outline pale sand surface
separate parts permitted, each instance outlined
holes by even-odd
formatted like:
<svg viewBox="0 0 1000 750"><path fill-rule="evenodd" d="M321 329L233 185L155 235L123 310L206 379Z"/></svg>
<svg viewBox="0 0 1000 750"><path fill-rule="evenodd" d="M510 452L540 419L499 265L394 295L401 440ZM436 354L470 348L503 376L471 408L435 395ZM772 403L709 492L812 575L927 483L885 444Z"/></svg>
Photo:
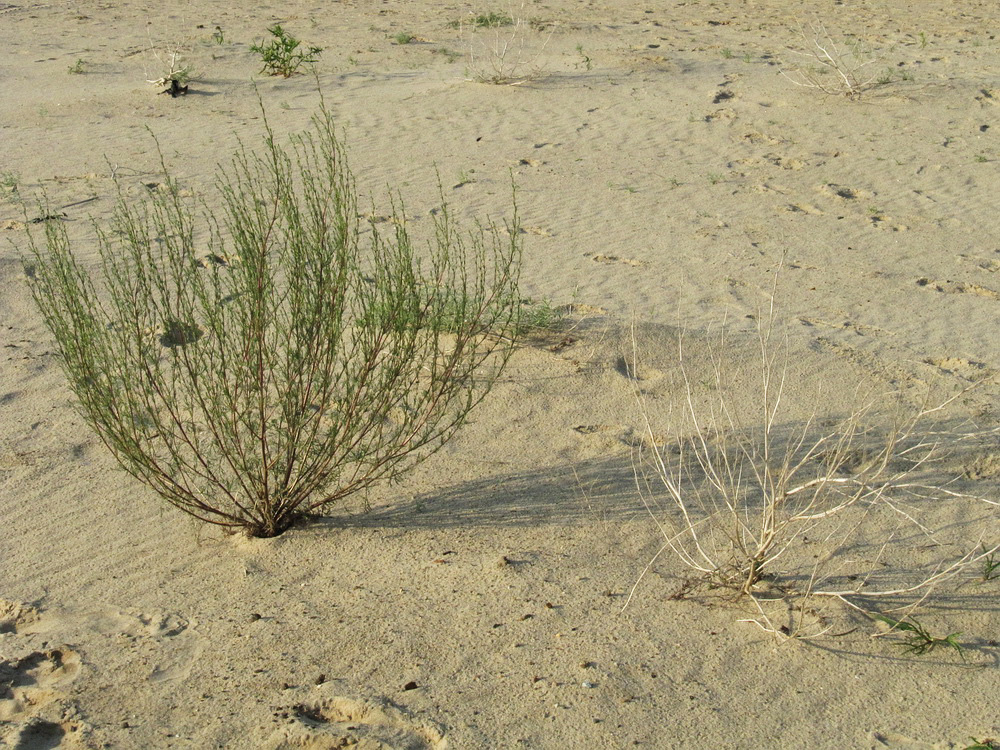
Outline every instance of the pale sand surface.
<svg viewBox="0 0 1000 750"><path fill-rule="evenodd" d="M369 515L355 502L325 521L267 540L234 539L194 523L123 474L78 417L26 285L18 250L24 213L8 191L1 200L0 280L0 743L19 748L299 747L486 748L950 748L1000 733L997 586L972 581L928 604L921 617L938 633L962 632L966 662L947 651L907 659L863 619L843 615L847 637L782 642L739 619L752 613L721 598L672 600L685 572L676 559L661 555L622 605L663 540L635 491L629 446L642 423L622 358L635 319L648 398L666 403L678 395L677 336L684 328L695 381L708 376L708 347L726 319L732 336L718 354L729 367L753 361L752 324L784 256L777 297L791 354L786 420L845 412L860 381L918 398L926 386L947 395L982 377L988 382L953 405L949 417L996 425L1000 298L1000 74L994 2L528 2L524 14L547 22L543 78L518 87L467 82L469 35L446 24L494 8L487 3L363 2L236 4L36 3L0 2L0 173L16 173L25 200L43 190L62 209L84 259L97 259L87 218L107 219L114 202L113 170L130 196L161 178L148 128L184 187L203 191L241 138L255 144L263 126L251 82L260 66L247 47L274 21L324 50L318 69L322 90L344 131L360 191L385 207L385 186L398 188L419 231L436 202L435 167L456 215L502 217L509 211L512 170L525 232L524 294L575 306L573 331L522 348L499 386L455 440L402 484L373 493ZM778 73L803 22L819 17L831 32L863 32L897 79L856 102L798 87ZM272 124L279 134L303 129L319 101L313 77L256 78ZM200 74L188 96L172 100L145 82L162 74L150 44L163 56L176 47ZM966 540L991 533L989 507L942 506L934 518ZM997 475L988 444L977 471L961 487L997 501ZM888 554L920 556L924 538L901 539ZM405 47L391 40L401 30L417 37Z"/></svg>

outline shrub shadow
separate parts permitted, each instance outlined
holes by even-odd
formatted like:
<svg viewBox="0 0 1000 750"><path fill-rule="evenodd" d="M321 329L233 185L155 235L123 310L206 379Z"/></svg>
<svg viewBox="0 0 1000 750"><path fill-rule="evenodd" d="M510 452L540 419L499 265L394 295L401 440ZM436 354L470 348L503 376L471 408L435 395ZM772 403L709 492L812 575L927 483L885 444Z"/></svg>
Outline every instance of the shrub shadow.
<svg viewBox="0 0 1000 750"><path fill-rule="evenodd" d="M375 508L365 513L316 519L320 523L352 528L364 527L401 528L498 527L580 524L598 520L628 521L648 514L636 492L633 470L628 456L615 456L523 473L506 474L463 483L415 496L412 500Z"/></svg>

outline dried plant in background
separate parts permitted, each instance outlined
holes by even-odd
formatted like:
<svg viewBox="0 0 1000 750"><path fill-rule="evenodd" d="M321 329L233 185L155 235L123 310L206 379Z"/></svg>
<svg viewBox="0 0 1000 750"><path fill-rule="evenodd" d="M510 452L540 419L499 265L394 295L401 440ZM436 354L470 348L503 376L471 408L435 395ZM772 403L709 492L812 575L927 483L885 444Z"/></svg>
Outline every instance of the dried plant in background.
<svg viewBox="0 0 1000 750"><path fill-rule="evenodd" d="M883 77L871 68L880 61L873 54L871 48L856 38L849 38L837 44L822 22L814 22L806 29L800 29L802 40L801 49L791 50L803 62L787 69L781 68L781 74L797 85L817 89L829 95L842 95L854 99L860 99L864 91L885 82Z"/></svg>
<svg viewBox="0 0 1000 750"><path fill-rule="evenodd" d="M552 33L540 35L529 20L523 16L523 3L517 12L512 7L507 14L493 14L476 16L469 25L469 72L471 80L498 85L520 85L537 79L545 73L541 60Z"/></svg>
<svg viewBox="0 0 1000 750"><path fill-rule="evenodd" d="M975 436L934 426L932 418L958 396L933 407L920 408L906 416L885 419L886 398L868 399L839 421L814 418L791 424L785 415L784 393L788 378L787 343L776 341L773 295L770 310L758 318L756 367L744 376L753 379L754 404L737 403L730 374L720 355L726 348L725 336L712 357L714 380L704 389L692 382L682 346L678 355L684 413L674 425L655 424L641 391L636 393L645 423L645 434L634 455L637 488L665 540L658 554L670 549L692 574L685 591L698 584L725 589L754 603L759 616L749 620L776 634L814 636L830 629L818 600L836 600L866 614L876 611L878 601L892 602L893 622L901 622L932 589L994 555L999 546L980 546L990 530L982 527L979 538L961 540L956 553L938 540L931 515L946 501L969 501L986 510L984 503L949 488L950 482L935 463L944 448ZM915 536L939 553L933 560L899 566L893 543L909 550ZM788 624L778 625L772 617L775 602L788 613ZM872 538L871 529L884 529L889 538Z"/></svg>
<svg viewBox="0 0 1000 750"><path fill-rule="evenodd" d="M93 278L75 257L62 222L45 222L44 248L32 241L32 294L58 344L62 365L85 419L125 470L182 510L208 523L239 528L254 536L279 535L304 514L321 511L343 497L403 472L447 442L492 386L511 353L519 318L518 278L520 255L516 211L511 227L488 225L466 235L456 229L445 206L434 217L434 235L424 250L415 246L395 200L391 236L384 236L375 224L360 226L356 190L329 112L323 108L310 129L283 148L268 125L262 153L242 149L218 174L219 204L192 204L170 176L147 201L130 201L120 184L116 213L109 228L96 227L102 272Z"/></svg>

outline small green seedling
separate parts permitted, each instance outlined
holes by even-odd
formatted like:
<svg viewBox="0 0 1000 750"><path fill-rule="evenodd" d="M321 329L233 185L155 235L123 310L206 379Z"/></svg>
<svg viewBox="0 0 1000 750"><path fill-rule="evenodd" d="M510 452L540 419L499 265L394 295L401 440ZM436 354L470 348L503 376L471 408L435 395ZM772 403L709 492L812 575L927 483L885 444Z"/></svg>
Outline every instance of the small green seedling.
<svg viewBox="0 0 1000 750"><path fill-rule="evenodd" d="M899 621L885 615L873 614L874 618L890 626L891 630L901 631L904 641L894 644L903 648L905 653L920 656L927 654L940 647L952 648L964 659L963 647L956 639L962 632L951 633L943 637L934 637L927 628L911 617Z"/></svg>
<svg viewBox="0 0 1000 750"><path fill-rule="evenodd" d="M962 750L1000 750L1000 743L996 740L988 738L982 740L978 740L973 737L969 737L973 744L967 746Z"/></svg>
<svg viewBox="0 0 1000 750"><path fill-rule="evenodd" d="M458 59L461 55L461 54L452 50L443 47L431 51L434 54L443 55L447 61L447 62L451 63Z"/></svg>
<svg viewBox="0 0 1000 750"><path fill-rule="evenodd" d="M278 23L267 29L272 38L270 42L266 44L262 41L251 45L250 50L260 55L263 63L261 71L273 75L280 75L287 78L296 73L302 64L318 62L318 55L322 52L322 48L311 46L305 51L300 50L301 41L288 34Z"/></svg>
<svg viewBox="0 0 1000 750"><path fill-rule="evenodd" d="M73 74L82 74L86 72L85 68L86 64L83 59L78 59L73 65L68 67L68 73Z"/></svg>
<svg viewBox="0 0 1000 750"><path fill-rule="evenodd" d="M20 196L18 190L20 179L19 175L14 172L7 171L0 174L0 194L4 194L11 201L16 203L20 201Z"/></svg>
<svg viewBox="0 0 1000 750"><path fill-rule="evenodd" d="M721 50L721 56L725 59L730 59L733 57L733 53L731 49L727 47Z"/></svg>
<svg viewBox="0 0 1000 750"><path fill-rule="evenodd" d="M997 552L992 552L986 555L986 548L983 544L983 549L984 553L982 575L984 581L989 581L1000 577L1000 560L997 559Z"/></svg>
<svg viewBox="0 0 1000 750"><path fill-rule="evenodd" d="M218 45L223 45L226 40L221 26L216 26L212 38L213 42Z"/></svg>

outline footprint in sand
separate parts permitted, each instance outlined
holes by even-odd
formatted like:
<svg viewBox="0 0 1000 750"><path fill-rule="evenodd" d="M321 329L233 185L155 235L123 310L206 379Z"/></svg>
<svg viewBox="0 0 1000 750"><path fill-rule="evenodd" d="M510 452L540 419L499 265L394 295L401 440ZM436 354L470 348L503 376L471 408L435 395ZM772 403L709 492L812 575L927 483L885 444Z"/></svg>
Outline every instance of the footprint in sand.
<svg viewBox="0 0 1000 750"><path fill-rule="evenodd" d="M0 634L9 633L20 633L32 624L37 622L42 618L38 609L31 605L0 598Z"/></svg>
<svg viewBox="0 0 1000 750"><path fill-rule="evenodd" d="M779 154L768 154L763 157L768 162L783 169L792 170L800 170L807 166L807 162L800 159L783 156Z"/></svg>
<svg viewBox="0 0 1000 750"><path fill-rule="evenodd" d="M820 215L824 214L824 211L818 207L812 204L805 202L800 203L786 205L786 210L790 212L807 214L812 215Z"/></svg>
<svg viewBox="0 0 1000 750"><path fill-rule="evenodd" d="M938 281L930 279L926 277L922 277L916 280L916 285L938 292L950 294L968 294L994 300L1000 300L1000 293L992 289L976 284L972 283L949 281Z"/></svg>
<svg viewBox="0 0 1000 750"><path fill-rule="evenodd" d="M948 744L930 743L912 739L905 736L890 732L884 733L875 732L872 736L878 744L876 747L882 747L891 750L944 750L952 745Z"/></svg>
<svg viewBox="0 0 1000 750"><path fill-rule="evenodd" d="M817 190L824 195L844 200L848 200L871 199L875 197L875 193L832 183L828 183L819 186Z"/></svg>
<svg viewBox="0 0 1000 750"><path fill-rule="evenodd" d="M991 480L1000 478L1000 452L985 452L969 460L963 467L963 474L970 479L975 480Z"/></svg>
<svg viewBox="0 0 1000 750"><path fill-rule="evenodd" d="M640 267L645 264L641 261L614 255L593 254L588 256L595 262L606 263L619 263L635 267Z"/></svg>
<svg viewBox="0 0 1000 750"><path fill-rule="evenodd" d="M736 113L732 108L724 107L703 117L705 122L713 122L719 120L731 120L737 117Z"/></svg>
<svg viewBox="0 0 1000 750"><path fill-rule="evenodd" d="M970 381L978 381L990 376L992 372L984 363L957 357L942 357L924 359L924 362L938 368L945 372L956 375Z"/></svg>
<svg viewBox="0 0 1000 750"><path fill-rule="evenodd" d="M80 656L67 647L59 647L45 651L36 651L18 659L0 661L0 720L7 721L17 720L33 714L34 710L62 696L55 688L73 681L80 672Z"/></svg>
<svg viewBox="0 0 1000 750"><path fill-rule="evenodd" d="M626 357L622 356L615 361L614 368L620 375L632 381L649 383L658 381L664 377L663 371L637 362L629 361Z"/></svg>
<svg viewBox="0 0 1000 750"><path fill-rule="evenodd" d="M978 269L990 273L995 273L1000 271L1000 260L997 259L967 254L960 254L957 258L965 262L974 264Z"/></svg>
<svg viewBox="0 0 1000 750"><path fill-rule="evenodd" d="M735 94L727 89L723 88L715 95L712 101L713 104L716 104L735 98Z"/></svg>
<svg viewBox="0 0 1000 750"><path fill-rule="evenodd" d="M359 750L446 750L447 742L442 730L429 722L419 720L404 709L384 699L361 699L333 696L309 700L278 712L277 717L288 722L274 731L261 747L261 750L332 750L349 747Z"/></svg>
<svg viewBox="0 0 1000 750"><path fill-rule="evenodd" d="M975 97L975 100L984 106L989 105L996 106L1000 105L1000 89L994 89L984 88L980 90L980 94Z"/></svg>

